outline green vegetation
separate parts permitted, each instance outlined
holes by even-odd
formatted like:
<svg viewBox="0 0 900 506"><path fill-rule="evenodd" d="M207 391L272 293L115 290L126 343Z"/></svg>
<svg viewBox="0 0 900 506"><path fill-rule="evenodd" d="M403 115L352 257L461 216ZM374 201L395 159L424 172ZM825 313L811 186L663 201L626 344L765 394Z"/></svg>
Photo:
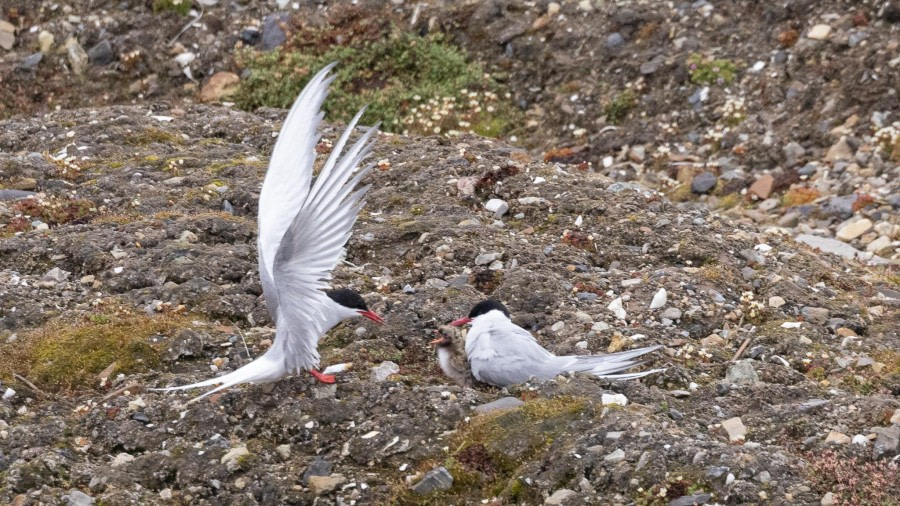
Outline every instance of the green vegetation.
<svg viewBox="0 0 900 506"><path fill-rule="evenodd" d="M157 13L165 11L172 11L182 15L187 15L190 11L192 4L192 0L153 0L152 6L154 13Z"/></svg>
<svg viewBox="0 0 900 506"><path fill-rule="evenodd" d="M637 104L637 99L634 93L631 89L626 89L615 96L615 98L607 104L604 110L608 122L612 124L619 124Z"/></svg>
<svg viewBox="0 0 900 506"><path fill-rule="evenodd" d="M517 479L516 472L522 463L538 459L549 451L554 443L566 440L571 422L582 416L591 414L587 400L579 397L562 396L550 399L536 399L527 402L519 408L477 416L468 423L461 426L448 443L452 453L442 462L432 464L445 466L455 478L451 489L428 496L426 504L460 504L469 499L497 496L501 497L504 503L515 504L541 502L539 497L532 496L532 490ZM414 495L405 487L398 491L397 502L401 504L423 504L423 498Z"/></svg>
<svg viewBox="0 0 900 506"><path fill-rule="evenodd" d="M127 135L124 140L127 144L135 146L141 146L154 143L165 144L174 144L176 145L184 143L182 139L174 134L162 129L154 128L150 128L142 132L137 132ZM155 160L160 159L154 155L149 155L149 157L154 157Z"/></svg>
<svg viewBox="0 0 900 506"><path fill-rule="evenodd" d="M707 58L695 53L689 56L687 60L688 70L690 77L692 83L699 85L712 85L716 84L723 85L731 84L734 80L739 69L737 64L726 59L717 59Z"/></svg>
<svg viewBox="0 0 900 506"><path fill-rule="evenodd" d="M96 209L94 204L91 200L53 197L42 199L30 198L20 200L12 205L11 210L17 215L4 228L0 230L0 234L6 235L17 232L31 230L31 220L40 220L52 226L77 221L87 221L96 214Z"/></svg>
<svg viewBox="0 0 900 506"><path fill-rule="evenodd" d="M668 475L664 483L657 484L647 489L641 488L634 497L634 504L640 506L663 506L677 498L709 490L708 486L703 478L702 472L695 469L687 468L681 470L667 473Z"/></svg>
<svg viewBox="0 0 900 506"><path fill-rule="evenodd" d="M59 321L48 325L12 343L0 344L0 378L10 380L14 372L27 378L41 388L50 391L70 390L99 384L98 374L115 363L113 374L142 372L156 368L160 363L164 349L161 343L151 341L152 336L169 333L188 324L187 317L167 314L152 317L142 314L112 314L96 313L75 324Z"/></svg>
<svg viewBox="0 0 900 506"><path fill-rule="evenodd" d="M504 86L487 74L480 64L467 61L465 53L439 36L420 37L406 32L375 39L355 42L350 46L314 44L297 51L287 46L273 52L244 51L238 54L238 65L250 70L249 78L243 80L234 101L243 109L253 109L263 106L288 108L302 88L313 75L328 63L338 62L331 93L324 106L330 120L348 121L364 104L369 106L362 119L364 125L382 121L386 131L425 134L446 133L451 130L469 131L488 136L501 135L516 123L521 113L511 104Z"/></svg>

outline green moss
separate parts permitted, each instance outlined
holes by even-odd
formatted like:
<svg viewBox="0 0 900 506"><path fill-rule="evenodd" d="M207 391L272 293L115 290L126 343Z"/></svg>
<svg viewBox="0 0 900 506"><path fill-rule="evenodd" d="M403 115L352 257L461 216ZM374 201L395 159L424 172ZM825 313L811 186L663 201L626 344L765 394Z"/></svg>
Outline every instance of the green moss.
<svg viewBox="0 0 900 506"><path fill-rule="evenodd" d="M637 100L633 91L628 89L618 93L614 99L607 104L604 111L608 122L612 124L619 124L637 104Z"/></svg>
<svg viewBox="0 0 900 506"><path fill-rule="evenodd" d="M169 11L175 12L181 15L187 15L190 11L192 4L192 0L153 0L153 5L152 3L154 13Z"/></svg>
<svg viewBox="0 0 900 506"><path fill-rule="evenodd" d="M423 206L417 205L412 207L410 211L413 216L420 216L424 214L425 210Z"/></svg>
<svg viewBox="0 0 900 506"><path fill-rule="evenodd" d="M428 464L445 466L455 478L451 489L422 498L413 494L405 487L399 490L395 503L403 504L450 504L475 503L486 497L500 496L503 503L532 503L539 498L532 496L532 489L527 487L516 478L519 467L524 463L539 458L556 442L564 440L572 436L568 431L572 421L585 414L589 405L585 398L564 396L550 399L538 399L530 401L515 409L478 416L460 427L450 441L451 454L444 462Z"/></svg>
<svg viewBox="0 0 900 506"><path fill-rule="evenodd" d="M826 379L826 372L823 366L818 366L810 369L806 373L809 378L819 381Z"/></svg>
<svg viewBox="0 0 900 506"><path fill-rule="evenodd" d="M451 129L471 130L483 135L494 136L504 133L519 120L521 113L507 97L507 88L486 74L481 64L468 61L465 53L439 36L419 37L405 32L374 40L356 42L353 46L314 45L301 51L285 48L271 52L243 51L237 55L238 64L250 71L249 77L243 80L235 98L236 105L244 109L253 109L263 106L287 108L292 104L300 90L313 75L328 63L340 62L334 71L336 78L324 107L331 120L348 121L364 104L369 106L361 121L366 125L382 120L385 131L429 134L446 132Z"/></svg>
<svg viewBox="0 0 900 506"><path fill-rule="evenodd" d="M497 138L504 134L509 129L510 123L509 117L498 115L496 116L484 116L479 118L479 120L470 128L473 132L479 135L487 137Z"/></svg>
<svg viewBox="0 0 900 506"><path fill-rule="evenodd" d="M691 190L690 184L682 184L670 191L669 190L668 197L674 202L684 202L689 201L695 198L695 196Z"/></svg>
<svg viewBox="0 0 900 506"><path fill-rule="evenodd" d="M714 85L712 84L726 85L731 84L734 80L739 69L738 64L726 59L717 59L707 58L695 53L689 56L687 60L688 71L690 76L691 82L698 85Z"/></svg>
<svg viewBox="0 0 900 506"><path fill-rule="evenodd" d="M141 132L135 132L128 135L124 138L125 143L130 145L139 146L147 145L155 143L164 144L172 144L177 145L182 144L183 140L174 134L164 130L156 128L150 128ZM158 160L160 158L154 157Z"/></svg>
<svg viewBox="0 0 900 506"><path fill-rule="evenodd" d="M14 343L0 346L0 377L8 377L16 372L28 378L41 388L51 391L68 390L95 385L98 381L97 375L112 364L117 364L114 373L133 373L151 370L160 364L164 347L149 340L152 336L171 332L188 324L187 318L169 315L156 316L136 315L95 314L75 325L58 322L33 333Z"/></svg>
<svg viewBox="0 0 900 506"><path fill-rule="evenodd" d="M725 210L730 209L736 206L740 203L742 198L737 192L721 197L718 203L718 209Z"/></svg>

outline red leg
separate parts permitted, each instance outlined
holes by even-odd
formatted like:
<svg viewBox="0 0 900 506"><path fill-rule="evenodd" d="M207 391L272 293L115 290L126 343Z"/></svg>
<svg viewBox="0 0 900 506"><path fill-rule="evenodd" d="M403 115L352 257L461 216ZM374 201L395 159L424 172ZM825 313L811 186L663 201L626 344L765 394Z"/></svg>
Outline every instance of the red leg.
<svg viewBox="0 0 900 506"><path fill-rule="evenodd" d="M334 375L329 375L323 374L315 370L310 370L309 373L322 383L326 383L330 384L335 383L336 380Z"/></svg>

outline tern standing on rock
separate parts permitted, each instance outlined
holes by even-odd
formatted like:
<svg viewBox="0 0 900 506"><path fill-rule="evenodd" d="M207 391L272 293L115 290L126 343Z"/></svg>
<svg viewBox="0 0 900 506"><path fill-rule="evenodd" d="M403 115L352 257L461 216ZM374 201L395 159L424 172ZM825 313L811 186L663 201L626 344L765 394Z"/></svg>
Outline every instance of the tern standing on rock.
<svg viewBox="0 0 900 506"><path fill-rule="evenodd" d="M354 174L360 163L372 150L378 125L368 130L341 156L350 134L363 112L358 113L345 130L317 177L313 180L313 167L316 156L315 148L320 138L317 129L323 117L321 108L334 77L328 74L335 64L330 64L315 75L301 93L288 114L275 145L259 199L258 226L258 257L259 271L268 310L277 328L274 343L264 355L233 372L208 380L188 385L159 389L165 391L220 385L191 402L232 386L245 383L269 382L307 370L320 381L334 383L334 377L317 372L320 358L317 348L319 338L344 319L365 317L381 324L381 317L369 310L361 295L349 289L327 290L332 271L341 259L353 225L364 203L361 199L369 187L353 190L370 169L370 165Z"/></svg>
<svg viewBox="0 0 900 506"><path fill-rule="evenodd" d="M450 325L459 326L471 323L471 327L465 339L465 349L473 375L477 380L496 386L503 387L524 382L533 376L540 379L548 379L567 372L585 372L603 378L624 380L638 378L664 370L657 369L635 373L620 373L625 370L641 363L633 359L662 347L652 346L629 351L603 355L583 355L557 356L542 347L528 331L512 323L507 308L495 300L486 300L474 305L468 316L454 321Z"/></svg>

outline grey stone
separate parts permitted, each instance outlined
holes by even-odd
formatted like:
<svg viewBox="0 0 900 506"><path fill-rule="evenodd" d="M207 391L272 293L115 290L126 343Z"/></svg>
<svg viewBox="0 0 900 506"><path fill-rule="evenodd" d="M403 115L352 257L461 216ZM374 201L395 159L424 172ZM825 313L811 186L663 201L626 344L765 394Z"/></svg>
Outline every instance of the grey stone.
<svg viewBox="0 0 900 506"><path fill-rule="evenodd" d="M591 303L595 302L599 296L595 293L589 292L579 292L575 294L579 301Z"/></svg>
<svg viewBox="0 0 900 506"><path fill-rule="evenodd" d="M797 409L801 412L813 411L817 408L829 403L829 401L822 399L812 399L800 404Z"/></svg>
<svg viewBox="0 0 900 506"><path fill-rule="evenodd" d="M745 385L750 385L758 383L759 379L753 367L753 362L750 360L741 360L729 367L726 374L726 381L732 384Z"/></svg>
<svg viewBox="0 0 900 506"><path fill-rule="evenodd" d="M36 192L30 191L19 190L11 189L0 189L0 201L14 201L36 195Z"/></svg>
<svg viewBox="0 0 900 506"><path fill-rule="evenodd" d="M806 164L797 171L798 175L803 176L811 176L815 174L818 169L818 165L811 163Z"/></svg>
<svg viewBox="0 0 900 506"><path fill-rule="evenodd" d="M568 489L559 489L544 501L544 505L558 506L563 504L569 499L577 495L575 491Z"/></svg>
<svg viewBox="0 0 900 506"><path fill-rule="evenodd" d="M712 496L708 493L696 493L694 494L680 497L669 502L667 506L687 506L705 504L711 500Z"/></svg>
<svg viewBox="0 0 900 506"><path fill-rule="evenodd" d="M612 452L604 457L604 460L608 462L619 462L625 459L625 452L621 449L617 449Z"/></svg>
<svg viewBox="0 0 900 506"><path fill-rule="evenodd" d="M487 253L478 255L475 260L475 265L485 265L489 264L495 260L501 259L501 253L495 252Z"/></svg>
<svg viewBox="0 0 900 506"><path fill-rule="evenodd" d="M95 504L95 499L92 497L76 489L72 489L65 497L66 501L69 506L89 506Z"/></svg>
<svg viewBox="0 0 900 506"><path fill-rule="evenodd" d="M707 194L715 188L718 178L710 172L701 172L693 177L691 184L691 192L698 194Z"/></svg>
<svg viewBox="0 0 900 506"><path fill-rule="evenodd" d="M893 457L900 454L900 426L895 425L890 427L874 427L870 430L877 435L874 444L873 454L876 459L884 457Z"/></svg>
<svg viewBox="0 0 900 506"><path fill-rule="evenodd" d="M624 45L625 41L623 36L619 32L615 32L607 36L605 46L608 49L616 49Z"/></svg>
<svg viewBox="0 0 900 506"><path fill-rule="evenodd" d="M707 469L705 475L706 477L715 479L720 478L724 476L729 472L729 468L724 466L715 466Z"/></svg>
<svg viewBox="0 0 900 506"><path fill-rule="evenodd" d="M371 379L375 382L382 382L392 375L397 374L400 370L399 365L391 361L384 361L377 366L372 368Z"/></svg>
<svg viewBox="0 0 900 506"><path fill-rule="evenodd" d="M46 273L43 277L44 280L59 282L62 282L68 279L70 272L63 270L57 267L55 267Z"/></svg>
<svg viewBox="0 0 900 506"><path fill-rule="evenodd" d="M33 70L42 61L43 57L43 53L38 52L30 55L24 58L17 68L24 71L29 71Z"/></svg>
<svg viewBox="0 0 900 506"><path fill-rule="evenodd" d="M809 234L801 234L794 238L796 241L820 250L825 253L829 253L849 259L864 259L869 258L869 263L878 264L884 264L889 262L883 258L876 256L870 258L868 254L859 250L848 244L833 238L822 237Z"/></svg>
<svg viewBox="0 0 900 506"><path fill-rule="evenodd" d="M662 317L672 320L676 320L680 319L682 315L682 311L679 309L674 307L670 307L663 312Z"/></svg>
<svg viewBox="0 0 900 506"><path fill-rule="evenodd" d="M750 262L760 265L765 265L766 261L764 256L760 252L753 249L745 249L740 251L740 256Z"/></svg>
<svg viewBox="0 0 900 506"><path fill-rule="evenodd" d="M825 308L805 306L801 310L801 314L804 318L808 322L820 325L824 325L828 321L829 315L829 311Z"/></svg>
<svg viewBox="0 0 900 506"><path fill-rule="evenodd" d="M452 487L453 481L453 477L445 467L439 467L426 473L422 480L413 486L411 490L420 495L426 495L438 490L446 490Z"/></svg>
<svg viewBox="0 0 900 506"><path fill-rule="evenodd" d="M475 407L474 411L479 414L483 414L501 410L506 410L515 408L524 404L524 402L517 398L513 397L504 397L494 401Z"/></svg>
<svg viewBox="0 0 900 506"><path fill-rule="evenodd" d="M830 197L821 208L821 211L827 216L834 216L842 219L846 219L853 215L853 205L856 201L858 197L854 194Z"/></svg>
<svg viewBox="0 0 900 506"><path fill-rule="evenodd" d="M309 487L313 493L313 494L317 496L330 493L347 482L346 477L341 474L335 474L328 476L312 476L309 480Z"/></svg>
<svg viewBox="0 0 900 506"><path fill-rule="evenodd" d="M88 57L91 64L98 65L105 65L115 61L115 54L109 40L103 39L94 46L88 51Z"/></svg>
<svg viewBox="0 0 900 506"><path fill-rule="evenodd" d="M802 158L805 154L805 149L798 143L793 141L784 146L783 151L785 156L786 164L789 167L796 165Z"/></svg>
<svg viewBox="0 0 900 506"><path fill-rule="evenodd" d="M317 456L310 464L309 466L302 476L301 483L305 486L307 486L311 477L316 476L330 476L333 467L333 463Z"/></svg>
<svg viewBox="0 0 900 506"><path fill-rule="evenodd" d="M276 13L268 15L263 22L261 41L261 49L266 50L274 49L280 46L285 42L287 37L282 27L290 23L290 15L287 13Z"/></svg>
<svg viewBox="0 0 900 506"><path fill-rule="evenodd" d="M655 73L660 67L664 61L664 58L660 57L656 57L650 61L642 64L639 69L640 73L643 75L649 75Z"/></svg>

